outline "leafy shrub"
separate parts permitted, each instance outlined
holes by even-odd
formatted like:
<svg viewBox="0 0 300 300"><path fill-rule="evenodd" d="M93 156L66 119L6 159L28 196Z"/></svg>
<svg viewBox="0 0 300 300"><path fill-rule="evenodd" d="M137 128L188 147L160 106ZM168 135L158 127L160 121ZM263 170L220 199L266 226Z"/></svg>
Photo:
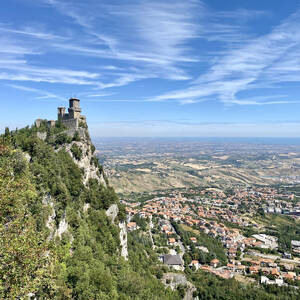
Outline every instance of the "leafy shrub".
<svg viewBox="0 0 300 300"><path fill-rule="evenodd" d="M87 122L80 121L79 123L79 127L87 129L88 127L86 123Z"/></svg>
<svg viewBox="0 0 300 300"><path fill-rule="evenodd" d="M73 141L78 141L76 142L80 141L80 136L78 131L75 131L73 138Z"/></svg>
<svg viewBox="0 0 300 300"><path fill-rule="evenodd" d="M71 142L71 138L65 133L62 133L57 135L55 140L55 144L61 145L66 143L70 143Z"/></svg>
<svg viewBox="0 0 300 300"><path fill-rule="evenodd" d="M13 153L12 158L14 174L17 175L18 175L24 172L26 168L27 164L27 163L21 151L17 151Z"/></svg>
<svg viewBox="0 0 300 300"><path fill-rule="evenodd" d="M77 144L73 144L70 150L71 150L72 153L76 160L80 160L82 157L82 151L81 149Z"/></svg>
<svg viewBox="0 0 300 300"><path fill-rule="evenodd" d="M93 155L96 149L94 145L92 143L91 147L91 151Z"/></svg>

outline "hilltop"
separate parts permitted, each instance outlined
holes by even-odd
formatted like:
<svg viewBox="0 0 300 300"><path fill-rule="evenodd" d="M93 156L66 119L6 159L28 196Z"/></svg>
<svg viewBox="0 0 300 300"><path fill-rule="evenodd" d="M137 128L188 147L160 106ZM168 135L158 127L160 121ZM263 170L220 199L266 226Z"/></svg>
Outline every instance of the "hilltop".
<svg viewBox="0 0 300 300"><path fill-rule="evenodd" d="M1 211L0 218L0 278L5 279L0 281L0 299L25 299L29 297L41 299L180 299L178 293L165 288L157 277L162 271L151 248L143 245L141 240L133 240L131 236L127 236L125 211L109 182L102 167L94 154L95 148L91 141L86 120L80 113L79 99L70 99L69 115L64 114L64 109L60 108L57 121L38 120L30 127L12 131L7 128L0 138L0 189L1 193L0 204Z"/></svg>

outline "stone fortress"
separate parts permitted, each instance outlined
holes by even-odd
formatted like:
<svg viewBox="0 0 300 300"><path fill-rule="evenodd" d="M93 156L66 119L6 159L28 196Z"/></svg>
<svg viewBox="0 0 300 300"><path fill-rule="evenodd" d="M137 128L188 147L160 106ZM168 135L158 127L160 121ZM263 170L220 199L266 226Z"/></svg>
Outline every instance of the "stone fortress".
<svg viewBox="0 0 300 300"><path fill-rule="evenodd" d="M58 123L56 122L62 122L63 125L72 130L76 130L80 127L86 127L86 117L82 115L81 116L80 100L76 98L70 98L69 100L69 104L68 113L66 113L66 108L64 107L58 107L58 116L57 121L53 120L51 120L47 121L48 125L48 126L53 127ZM41 123L45 120L40 119L37 119L35 122L36 127L40 127Z"/></svg>
<svg viewBox="0 0 300 300"><path fill-rule="evenodd" d="M64 107L58 107L58 121L62 122L66 127L71 128L78 128L80 123L82 123L86 124L86 117L81 115L80 100L76 98L73 98L69 99L69 104L68 113L66 113L66 108Z"/></svg>

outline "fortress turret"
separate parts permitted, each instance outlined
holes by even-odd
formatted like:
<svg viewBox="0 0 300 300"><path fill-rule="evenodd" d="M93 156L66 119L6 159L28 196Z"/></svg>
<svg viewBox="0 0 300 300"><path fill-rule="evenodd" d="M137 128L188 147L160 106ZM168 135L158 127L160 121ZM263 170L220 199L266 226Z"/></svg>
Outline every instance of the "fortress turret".
<svg viewBox="0 0 300 300"><path fill-rule="evenodd" d="M69 118L74 119L80 119L81 114L80 101L80 100L76 98L73 98L69 99L69 108L68 110L69 114Z"/></svg>
<svg viewBox="0 0 300 300"><path fill-rule="evenodd" d="M58 120L61 121L62 121L65 115L65 112L66 108L64 107L58 107Z"/></svg>

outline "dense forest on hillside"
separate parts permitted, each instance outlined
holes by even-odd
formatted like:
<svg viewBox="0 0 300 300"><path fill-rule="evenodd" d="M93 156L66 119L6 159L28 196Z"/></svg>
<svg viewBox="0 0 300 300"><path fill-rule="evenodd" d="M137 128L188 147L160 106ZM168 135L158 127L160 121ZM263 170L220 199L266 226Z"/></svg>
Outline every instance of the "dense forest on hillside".
<svg viewBox="0 0 300 300"><path fill-rule="evenodd" d="M53 129L42 125L40 129L34 126L11 132L7 129L4 135L0 136L0 236L0 299L25 299L30 292L39 298L50 299L180 299L177 292L165 288L156 277L159 272L158 259L151 251L136 240L129 238L129 260L125 261L120 254L119 228L106 216L105 211L111 204L119 202L112 188L91 179L87 185L83 185L83 172L74 162L63 146L79 139L76 133L72 139L64 133L65 128L61 124ZM56 235L45 225L51 213L51 205L55 211L54 221L57 227L64 217L68 224L68 230L60 237ZM38 132L46 132L45 141L37 137ZM124 212L120 205L119 220L124 218ZM99 174L103 170L99 164ZM88 209L84 209L85 204L89 204ZM79 151L73 147L74 151Z"/></svg>

